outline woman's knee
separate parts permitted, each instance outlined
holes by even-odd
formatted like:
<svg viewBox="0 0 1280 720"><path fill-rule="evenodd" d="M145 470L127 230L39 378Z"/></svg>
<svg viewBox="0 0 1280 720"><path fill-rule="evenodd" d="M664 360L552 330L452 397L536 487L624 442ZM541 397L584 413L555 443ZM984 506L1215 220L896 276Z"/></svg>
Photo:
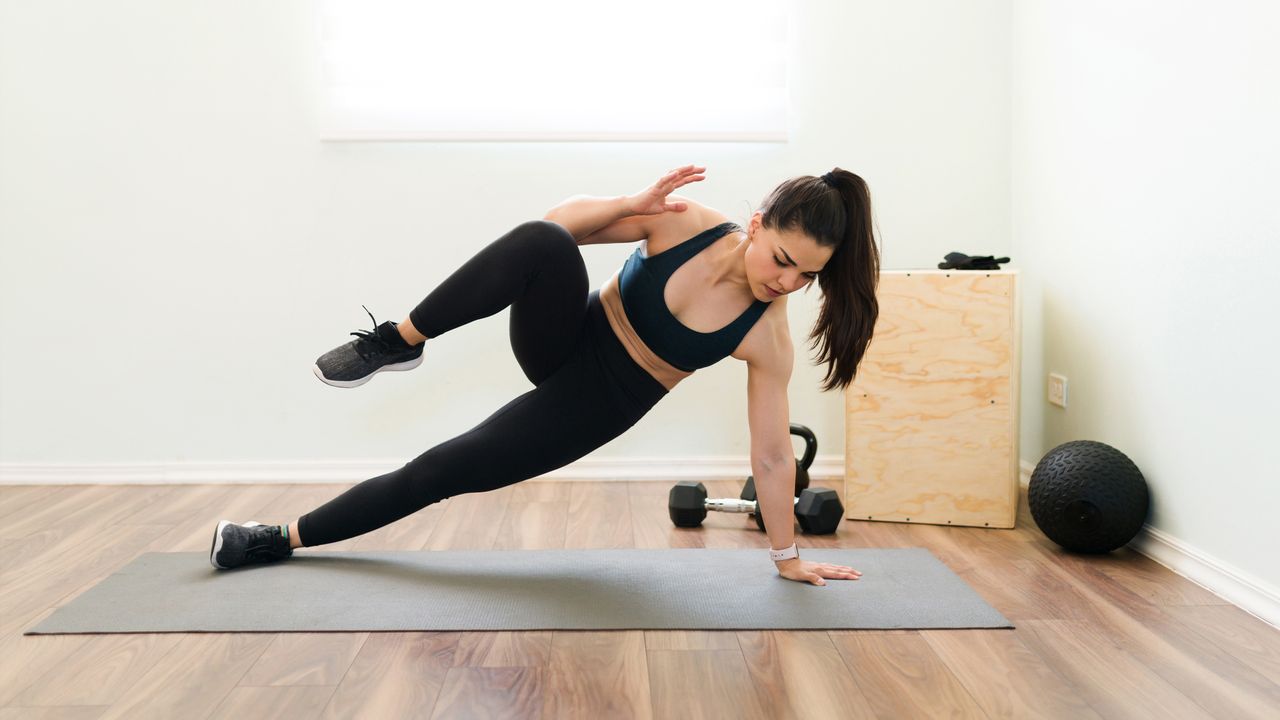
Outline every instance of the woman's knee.
<svg viewBox="0 0 1280 720"><path fill-rule="evenodd" d="M513 230L513 234L519 236L522 241L538 248L555 252L563 252L568 249L577 250L577 242L570 232L560 224L547 220L532 220L520 224Z"/></svg>

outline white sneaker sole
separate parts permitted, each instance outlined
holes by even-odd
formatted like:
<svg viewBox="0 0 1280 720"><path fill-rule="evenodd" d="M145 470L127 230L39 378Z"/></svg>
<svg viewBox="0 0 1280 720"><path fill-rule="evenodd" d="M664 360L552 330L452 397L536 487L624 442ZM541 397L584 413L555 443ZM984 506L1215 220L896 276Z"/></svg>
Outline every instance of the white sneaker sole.
<svg viewBox="0 0 1280 720"><path fill-rule="evenodd" d="M210 559L211 564L217 569L230 569L220 565L216 561L216 557L222 546L223 540L222 532L225 527L230 524L235 524L230 521L224 520L219 522L215 530L215 535L211 550ZM249 527L262 525L262 523L252 521L243 524L244 527Z"/></svg>
<svg viewBox="0 0 1280 720"><path fill-rule="evenodd" d="M360 379L349 381L339 381L326 378L317 364L313 366L313 372L316 377L326 384L336 387L345 388L352 388L365 384L377 374L384 371L407 371L418 367L423 361L425 355L419 355L416 359L400 363L387 365Z"/></svg>

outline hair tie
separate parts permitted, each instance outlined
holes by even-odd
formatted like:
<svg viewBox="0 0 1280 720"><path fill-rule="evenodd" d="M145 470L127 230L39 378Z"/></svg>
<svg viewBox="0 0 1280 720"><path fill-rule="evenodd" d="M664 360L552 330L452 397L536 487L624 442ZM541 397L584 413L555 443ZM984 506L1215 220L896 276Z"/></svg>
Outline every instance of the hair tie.
<svg viewBox="0 0 1280 720"><path fill-rule="evenodd" d="M830 172L821 175L821 180L832 188L836 188L836 181L834 175Z"/></svg>

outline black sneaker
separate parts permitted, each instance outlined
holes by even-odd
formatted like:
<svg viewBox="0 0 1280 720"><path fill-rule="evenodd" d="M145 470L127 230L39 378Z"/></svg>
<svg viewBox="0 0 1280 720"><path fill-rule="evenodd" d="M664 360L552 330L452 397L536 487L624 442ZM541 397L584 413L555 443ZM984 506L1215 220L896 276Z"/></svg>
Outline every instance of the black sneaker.
<svg viewBox="0 0 1280 720"><path fill-rule="evenodd" d="M223 520L218 523L213 540L210 557L211 564L218 569L229 569L249 564L270 562L288 557L292 554L289 542L283 535L278 525L266 525L255 522L249 522L242 525Z"/></svg>
<svg viewBox="0 0 1280 720"><path fill-rule="evenodd" d="M411 346L401 337L395 323L388 321L378 325L373 315L365 308L375 326L372 332L363 330L350 333L358 338L319 357L312 371L323 382L334 387L349 388L365 384L375 374L385 370L404 371L414 369L422 363L424 344Z"/></svg>

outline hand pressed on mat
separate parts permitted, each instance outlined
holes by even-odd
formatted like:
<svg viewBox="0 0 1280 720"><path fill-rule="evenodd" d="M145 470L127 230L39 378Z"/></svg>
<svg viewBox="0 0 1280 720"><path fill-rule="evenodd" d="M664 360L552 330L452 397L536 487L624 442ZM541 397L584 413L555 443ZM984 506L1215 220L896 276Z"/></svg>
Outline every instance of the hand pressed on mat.
<svg viewBox="0 0 1280 720"><path fill-rule="evenodd" d="M786 579L802 582L809 582L816 585L825 585L825 578L858 580L862 574L850 567L825 563L808 562L800 558L795 558L776 563L780 574Z"/></svg>

